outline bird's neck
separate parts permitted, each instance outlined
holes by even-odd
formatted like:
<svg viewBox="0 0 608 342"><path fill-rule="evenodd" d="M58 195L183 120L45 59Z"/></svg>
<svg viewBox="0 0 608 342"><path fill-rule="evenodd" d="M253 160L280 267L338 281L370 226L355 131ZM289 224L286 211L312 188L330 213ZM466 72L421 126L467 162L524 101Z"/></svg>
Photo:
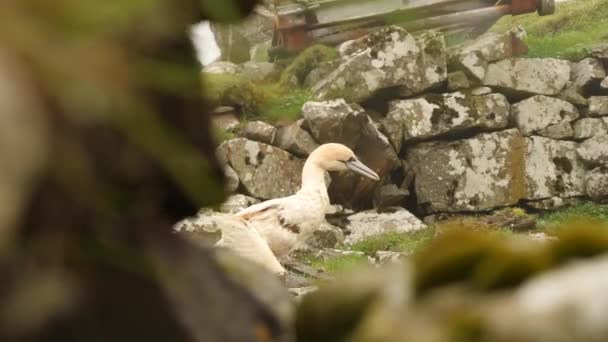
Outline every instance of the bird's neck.
<svg viewBox="0 0 608 342"><path fill-rule="evenodd" d="M325 179L325 171L315 162L308 159L304 166L302 174L302 190L316 190L327 191L327 185Z"/></svg>

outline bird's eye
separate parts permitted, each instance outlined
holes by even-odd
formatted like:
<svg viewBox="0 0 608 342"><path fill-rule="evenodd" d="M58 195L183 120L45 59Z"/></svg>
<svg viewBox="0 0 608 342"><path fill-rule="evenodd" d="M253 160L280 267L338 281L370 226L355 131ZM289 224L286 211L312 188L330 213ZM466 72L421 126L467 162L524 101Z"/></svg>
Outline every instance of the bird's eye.
<svg viewBox="0 0 608 342"><path fill-rule="evenodd" d="M348 160L348 162L354 162L356 160L355 157L350 157Z"/></svg>

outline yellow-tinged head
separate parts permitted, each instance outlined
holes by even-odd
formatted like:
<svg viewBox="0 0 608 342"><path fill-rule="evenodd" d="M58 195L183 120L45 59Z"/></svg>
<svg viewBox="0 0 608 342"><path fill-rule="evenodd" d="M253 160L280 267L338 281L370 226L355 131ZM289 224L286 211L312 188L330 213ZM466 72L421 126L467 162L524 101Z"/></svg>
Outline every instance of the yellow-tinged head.
<svg viewBox="0 0 608 342"><path fill-rule="evenodd" d="M379 180L379 176L368 167L359 161L357 157L351 149L344 145L336 143L328 143L320 146L312 152L308 158L307 162L313 162L325 171L344 171L351 170L369 178L376 180Z"/></svg>

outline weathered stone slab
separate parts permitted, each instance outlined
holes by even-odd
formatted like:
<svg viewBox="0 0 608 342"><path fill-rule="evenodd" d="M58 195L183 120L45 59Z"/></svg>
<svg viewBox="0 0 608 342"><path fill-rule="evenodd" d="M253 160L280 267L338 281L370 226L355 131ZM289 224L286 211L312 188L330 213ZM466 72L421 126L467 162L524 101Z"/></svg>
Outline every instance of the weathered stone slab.
<svg viewBox="0 0 608 342"><path fill-rule="evenodd" d="M489 65L482 82L483 85L499 87L507 91L518 93L548 95L558 95L566 85L570 78L571 67L568 61L550 58L512 58L503 60Z"/></svg>
<svg viewBox="0 0 608 342"><path fill-rule="evenodd" d="M502 33L492 32L488 32L481 36L464 44L464 45L450 51L449 56L450 66L464 71L475 80L483 80L488 68L489 63L518 55L527 52L526 40L527 36L525 31L522 27L518 27L510 31Z"/></svg>
<svg viewBox="0 0 608 342"><path fill-rule="evenodd" d="M400 151L403 143L409 141L427 139L448 133L456 133L468 129L495 130L507 127L509 119L509 110L510 106L506 98L499 94L491 94L479 96L465 95L462 91L440 95L428 95L419 99L395 101L390 104L389 112L383 122L384 129L396 150Z"/></svg>
<svg viewBox="0 0 608 342"><path fill-rule="evenodd" d="M595 136L604 135L608 134L608 127L605 123L601 118L583 118L573 123L574 135L574 139L585 139L590 138Z"/></svg>
<svg viewBox="0 0 608 342"><path fill-rule="evenodd" d="M241 138L235 138L222 143L218 148L219 159L224 159L234 170L239 178L240 182L251 196L262 199L268 199L287 196L296 192L301 187L301 174L304 161L297 158L283 150L269 145Z"/></svg>
<svg viewBox="0 0 608 342"><path fill-rule="evenodd" d="M394 232L410 232L425 229L426 225L404 208L396 207L389 211L379 212L372 210L364 211L348 216L347 220L349 221L345 229L351 233L345 237L345 244L352 244L373 236L385 233Z"/></svg>
<svg viewBox="0 0 608 342"><path fill-rule="evenodd" d="M429 33L416 38L403 29L395 26L390 26L354 41L347 42L340 48L341 58L335 66L332 63L332 70L314 84L312 89L318 99L344 98L350 102L358 102L367 98L378 90L389 87L403 87L403 94L418 94L445 81L447 76L445 45L443 35L436 33Z"/></svg>
<svg viewBox="0 0 608 342"><path fill-rule="evenodd" d="M534 134L553 125L565 123L569 123L575 120L579 117L579 112L572 104L563 100L541 95L537 95L512 105L512 111L513 117L520 131L525 135L529 135Z"/></svg>
<svg viewBox="0 0 608 342"><path fill-rule="evenodd" d="M604 135L600 135L591 138L585 141L580 144L577 150L579 156L587 163L591 165L595 165L608 164L608 136Z"/></svg>
<svg viewBox="0 0 608 342"><path fill-rule="evenodd" d="M418 203L429 212L438 212L477 211L516 204L525 195L526 189L524 172L525 140L516 128L499 132L480 134L472 138L453 142L435 142L419 144L407 152L407 160L415 172L415 186Z"/></svg>
<svg viewBox="0 0 608 342"><path fill-rule="evenodd" d="M557 196L560 197L569 197L580 196L584 194L584 184L585 168L582 160L578 155L576 151L578 144L574 142L555 140L542 137L534 136L527 139L527 150L525 164L525 170L528 188L526 199L543 199Z"/></svg>

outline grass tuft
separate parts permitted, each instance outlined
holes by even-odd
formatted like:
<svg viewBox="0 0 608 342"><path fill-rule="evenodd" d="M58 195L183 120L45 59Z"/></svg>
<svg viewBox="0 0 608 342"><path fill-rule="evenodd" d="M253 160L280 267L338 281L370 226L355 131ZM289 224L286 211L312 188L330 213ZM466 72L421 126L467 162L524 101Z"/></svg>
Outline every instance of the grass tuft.
<svg viewBox="0 0 608 342"><path fill-rule="evenodd" d="M512 17L508 16L504 17L495 24L491 30L498 32L505 32L517 25L523 26L528 34L529 57L550 57L568 59L574 61L580 60L586 56L589 49L603 42L608 42L608 0L573 0L556 4L556 12L552 15L540 17L535 13Z"/></svg>

